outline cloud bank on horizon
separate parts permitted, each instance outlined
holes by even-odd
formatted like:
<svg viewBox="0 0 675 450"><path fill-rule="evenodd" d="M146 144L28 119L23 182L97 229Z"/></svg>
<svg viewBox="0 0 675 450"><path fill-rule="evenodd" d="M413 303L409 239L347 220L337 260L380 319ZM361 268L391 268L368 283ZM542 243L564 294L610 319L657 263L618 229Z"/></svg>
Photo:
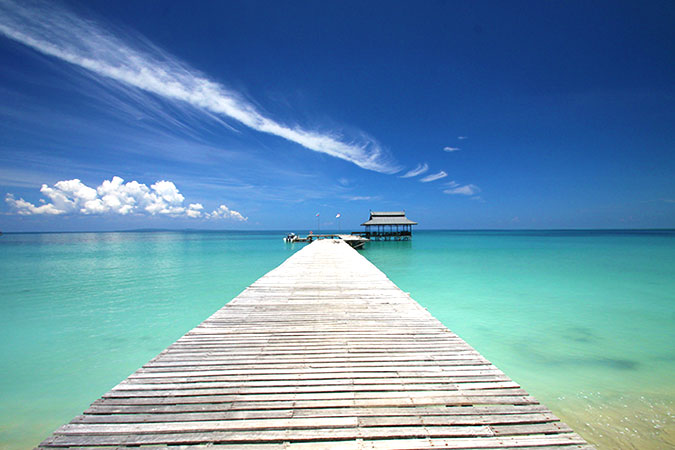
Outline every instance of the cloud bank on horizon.
<svg viewBox="0 0 675 450"><path fill-rule="evenodd" d="M337 133L328 134L303 129L299 126L288 126L264 115L239 94L208 78L186 64L139 37L135 37L132 44L97 25L51 3L44 2L27 2L17 3L6 0L0 0L0 33L40 52L70 63L107 78L144 90L171 100L183 101L194 107L235 121L257 131L277 136L298 144L307 149L332 156L352 163L364 169L390 174L400 171L400 167L394 163L378 142L364 134L352 139L345 139Z"/></svg>
<svg viewBox="0 0 675 450"><path fill-rule="evenodd" d="M221 205L210 213L205 212L202 203L183 204L185 199L173 182L162 180L149 186L135 181L125 182L121 177L115 176L110 180L105 180L100 186L93 188L84 184L78 179L59 181L52 188L44 183L39 191L49 199L49 203L41 198L39 206L8 193L5 200L18 215L58 215L71 214L94 215L110 214L125 215L156 215L197 219L230 219L243 222L248 220L240 212L230 209L225 205Z"/></svg>

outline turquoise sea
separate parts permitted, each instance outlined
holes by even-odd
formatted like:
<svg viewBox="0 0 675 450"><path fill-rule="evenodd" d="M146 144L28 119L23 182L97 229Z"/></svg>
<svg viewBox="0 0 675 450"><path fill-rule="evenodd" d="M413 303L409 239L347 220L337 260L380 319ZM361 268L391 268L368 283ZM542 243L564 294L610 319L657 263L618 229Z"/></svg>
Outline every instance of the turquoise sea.
<svg viewBox="0 0 675 450"><path fill-rule="evenodd" d="M411 242L372 242L361 252L403 289L599 448L671 448L675 446L675 231L419 231ZM125 232L117 233L7 234L0 237L0 448L30 448L79 413L100 396L302 246L282 243L283 232Z"/></svg>

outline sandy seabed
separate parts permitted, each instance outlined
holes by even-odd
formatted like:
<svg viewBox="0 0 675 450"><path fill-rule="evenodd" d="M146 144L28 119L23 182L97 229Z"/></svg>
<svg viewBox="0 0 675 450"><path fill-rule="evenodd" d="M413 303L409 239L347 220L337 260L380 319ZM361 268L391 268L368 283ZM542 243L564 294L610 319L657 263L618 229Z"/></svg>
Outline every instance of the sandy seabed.
<svg viewBox="0 0 675 450"><path fill-rule="evenodd" d="M658 450L675 448L675 437L674 402L672 398L659 399L640 396L635 398L622 395L611 397L595 393L579 394L576 398L562 398L550 406L560 418L599 450L622 449Z"/></svg>

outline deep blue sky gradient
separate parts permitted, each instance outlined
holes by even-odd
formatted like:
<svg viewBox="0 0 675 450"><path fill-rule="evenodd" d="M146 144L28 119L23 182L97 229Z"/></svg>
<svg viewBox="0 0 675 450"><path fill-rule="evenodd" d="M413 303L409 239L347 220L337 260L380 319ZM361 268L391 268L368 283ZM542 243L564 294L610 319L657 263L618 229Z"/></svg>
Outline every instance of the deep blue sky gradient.
<svg viewBox="0 0 675 450"><path fill-rule="evenodd" d="M0 231L161 228L316 229L315 213L321 212L322 228L335 228L335 213L341 212L343 229L355 228L373 210L403 209L424 228L566 228L675 227L675 47L675 2L254 2L89 2L67 2L64 7L109 29L126 42L143 38L168 54L245 97L261 111L280 122L330 134L372 137L402 170L394 175L374 172L290 142L139 90L134 97L78 67L0 36L0 191L38 204L41 184L76 178L93 187L115 175L149 185L161 179L174 182L188 202L200 202L209 210L223 203L249 217L247 222L195 220L153 216L17 216L4 200L0 206ZM430 166L426 175L445 170L447 178L427 183L398 176L424 162ZM449 181L480 188L474 196L443 194ZM459 151L443 152L445 146L460 147Z"/></svg>

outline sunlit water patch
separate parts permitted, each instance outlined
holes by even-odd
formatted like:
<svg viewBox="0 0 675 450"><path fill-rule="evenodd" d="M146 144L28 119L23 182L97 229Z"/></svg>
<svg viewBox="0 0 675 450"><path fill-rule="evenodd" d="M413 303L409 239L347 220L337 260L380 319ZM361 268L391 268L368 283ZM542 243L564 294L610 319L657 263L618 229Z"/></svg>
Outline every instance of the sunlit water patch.
<svg viewBox="0 0 675 450"><path fill-rule="evenodd" d="M362 253L419 302L599 448L666 448L674 446L673 414L675 359L675 232L606 233L594 232L417 232L412 242L369 243ZM0 388L0 448L28 448L36 444L217 309L266 272L278 265L300 247L282 243L282 233L193 232L159 233L11 234L0 236L0 350L3 378Z"/></svg>
<svg viewBox="0 0 675 450"><path fill-rule="evenodd" d="M417 232L412 242L387 242L369 243L364 254L433 314L549 407L578 432L600 448L667 448L675 445L673 410L675 390L675 232L575 232Z"/></svg>
<svg viewBox="0 0 675 450"><path fill-rule="evenodd" d="M299 247L284 246L278 233L149 233L7 234L0 237L0 356L2 363L2 382L0 386L0 448L29 448L37 444L52 431L86 409L88 405L189 330L213 313L263 274L278 265Z"/></svg>

